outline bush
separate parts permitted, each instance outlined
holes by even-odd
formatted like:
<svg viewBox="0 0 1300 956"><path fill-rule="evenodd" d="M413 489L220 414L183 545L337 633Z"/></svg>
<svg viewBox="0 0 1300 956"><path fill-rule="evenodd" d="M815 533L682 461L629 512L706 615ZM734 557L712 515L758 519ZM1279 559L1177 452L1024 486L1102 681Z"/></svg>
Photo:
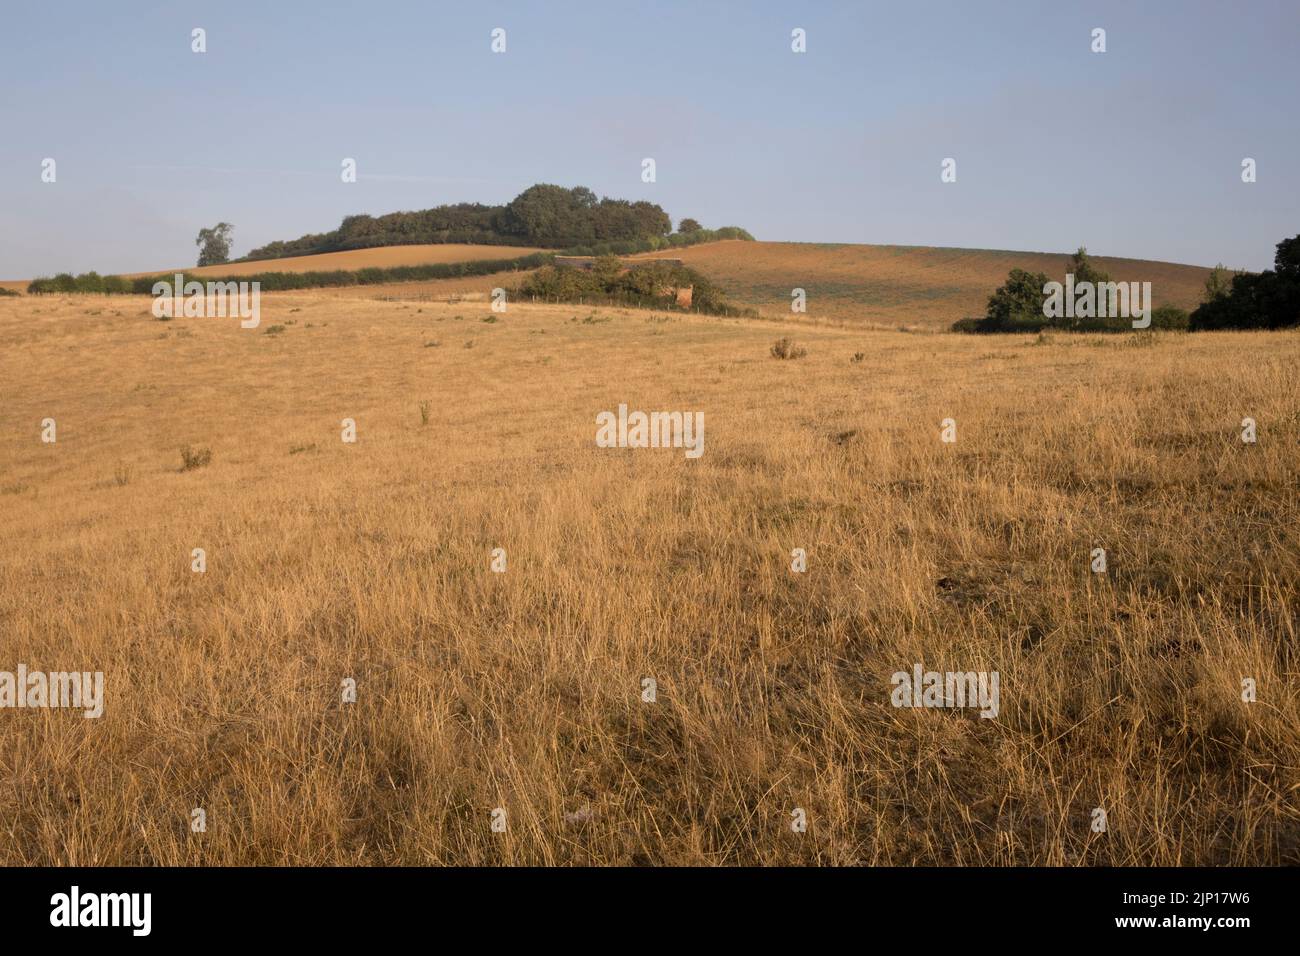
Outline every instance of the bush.
<svg viewBox="0 0 1300 956"><path fill-rule="evenodd" d="M617 258L611 255L598 257L591 270L566 266L547 266L536 271L521 284L518 295L553 301L576 301L680 310L675 299L675 290L692 286L692 311L725 316L750 316L757 313L729 305L718 288L703 275L686 267L668 263L655 263L625 270Z"/></svg>
<svg viewBox="0 0 1300 956"><path fill-rule="evenodd" d="M182 471L189 471L208 465L213 457L210 448L204 447L196 449L189 445L185 445L180 451L182 458Z"/></svg>
<svg viewBox="0 0 1300 956"><path fill-rule="evenodd" d="M1151 328L1178 331L1188 331L1190 326L1189 315L1185 310L1169 305L1163 305L1152 310L1151 317Z"/></svg>
<svg viewBox="0 0 1300 956"><path fill-rule="evenodd" d="M961 333L1033 333L1048 329L1082 332L1127 332L1133 330L1132 318L1116 316L1074 317L1046 315L1047 294L1043 291L1049 280L1046 275L1013 268L1004 283L990 297L984 319L967 317L953 323L951 331ZM1066 272L1074 275L1076 285L1086 282L1100 287L1111 279L1093 265L1085 249L1081 247L1067 261ZM1163 306L1151 312L1151 328L1186 330L1189 326L1188 315L1174 306Z"/></svg>
<svg viewBox="0 0 1300 956"><path fill-rule="evenodd" d="M778 359L785 360L797 359L805 356L807 353L806 349L796 346L794 342L787 337L782 337L773 344L770 351L772 356Z"/></svg>
<svg viewBox="0 0 1300 956"><path fill-rule="evenodd" d="M1043 289L1049 280L1044 273L1032 274L1022 269L1012 268L1005 283L995 291L988 301L985 321L977 331L1015 331L1024 332L1037 331L1049 323L1043 312L1044 295Z"/></svg>
<svg viewBox="0 0 1300 956"><path fill-rule="evenodd" d="M76 288L78 292L89 293L98 293L102 294L104 292L103 279L98 273L93 271L77 276L75 282Z"/></svg>

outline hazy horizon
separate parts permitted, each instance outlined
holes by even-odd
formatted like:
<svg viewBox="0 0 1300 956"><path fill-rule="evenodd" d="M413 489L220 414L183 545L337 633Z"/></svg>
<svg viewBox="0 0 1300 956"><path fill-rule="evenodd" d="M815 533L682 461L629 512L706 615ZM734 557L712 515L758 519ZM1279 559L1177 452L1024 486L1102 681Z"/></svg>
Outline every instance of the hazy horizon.
<svg viewBox="0 0 1300 956"><path fill-rule="evenodd" d="M613 7L568 3L535 10L498 3L477 11L398 1L359 10L335 4L57 4L12 10L0 47L6 135L0 145L0 203L8 227L0 238L0 278L13 280L64 271L143 272L193 264L197 230L223 220L235 224L233 257L269 242L334 229L342 218L462 202L503 203L535 182L588 186L600 195L657 202L677 221L689 215L708 226L739 225L766 241L880 244L1063 253L1085 244L1096 255L1257 269L1270 267L1276 242L1300 230L1300 194L1285 178L1300 157L1300 135L1287 112L1300 75L1294 51L1300 12L1293 3L1257 2L1244 11L1225 3L1093 4L1086 12L1015 3L980 6L934 2L874 11L847 4ZM341 183L340 162L355 157L359 182ZM957 159L957 183L940 183L940 162ZM1106 29L1107 53L1090 52L1092 28ZM1258 182L1241 182L1242 158L1258 162ZM206 29L207 53L191 52L192 28ZM792 53L790 32L807 30L807 53ZM657 182L640 181L644 157L656 159ZM506 53L489 49L495 27L507 30ZM57 182L40 181L45 157L57 161Z"/></svg>

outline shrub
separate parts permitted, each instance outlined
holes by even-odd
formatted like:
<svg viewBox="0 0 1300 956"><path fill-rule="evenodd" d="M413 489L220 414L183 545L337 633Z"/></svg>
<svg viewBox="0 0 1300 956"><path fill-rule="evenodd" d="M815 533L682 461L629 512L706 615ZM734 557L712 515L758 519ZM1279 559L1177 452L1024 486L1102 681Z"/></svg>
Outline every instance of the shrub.
<svg viewBox="0 0 1300 956"><path fill-rule="evenodd" d="M102 294L104 291L103 278L97 273L93 271L78 275L75 280L75 285L78 292L89 293L98 293Z"/></svg>
<svg viewBox="0 0 1300 956"><path fill-rule="evenodd" d="M1189 314L1184 310L1171 305L1163 305L1152 310L1151 317L1151 328L1168 330L1189 331Z"/></svg>
<svg viewBox="0 0 1300 956"><path fill-rule="evenodd" d="M678 310L673 290L689 286L693 288L692 311L725 316L753 316L756 312L729 305L718 288L705 276L689 268L671 263L654 263L623 271L616 256L600 256L590 270L561 266L549 266L538 270L521 284L518 294L554 301L586 301L616 305L645 306Z"/></svg>
<svg viewBox="0 0 1300 956"><path fill-rule="evenodd" d="M189 471L208 465L213 457L210 448L204 447L196 449L188 444L180 449L182 460L182 471Z"/></svg>
<svg viewBox="0 0 1300 956"><path fill-rule="evenodd" d="M806 349L796 346L794 342L787 337L782 337L773 344L770 351L772 356L778 359L786 360L804 357L807 353Z"/></svg>
<svg viewBox="0 0 1300 956"><path fill-rule="evenodd" d="M1049 280L1044 273L1031 273L1018 268L1012 268L1005 283L995 291L988 301L985 321L977 331L1037 331L1049 322L1043 313L1044 294L1043 289Z"/></svg>

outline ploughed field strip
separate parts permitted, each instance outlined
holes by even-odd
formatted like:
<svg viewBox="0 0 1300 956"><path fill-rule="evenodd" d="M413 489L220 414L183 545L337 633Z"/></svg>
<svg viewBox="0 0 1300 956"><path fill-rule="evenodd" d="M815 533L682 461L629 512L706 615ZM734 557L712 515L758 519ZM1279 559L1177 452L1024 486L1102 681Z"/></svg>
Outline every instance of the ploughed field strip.
<svg viewBox="0 0 1300 956"><path fill-rule="evenodd" d="M228 318L155 319L147 296L1 298L0 502L8 534L0 556L0 671L103 672L102 716L68 708L0 709L0 860L6 863L544 863L1203 864L1300 862L1297 618L1300 581L1300 340L1294 333L978 336L870 331L611 308L370 301L306 293L263 295L259 328ZM921 706L933 674L970 676L966 706ZM667 440L638 446L636 411ZM782 361L771 350L781 335L806 354ZM43 420L56 422L57 442L41 441Z"/></svg>

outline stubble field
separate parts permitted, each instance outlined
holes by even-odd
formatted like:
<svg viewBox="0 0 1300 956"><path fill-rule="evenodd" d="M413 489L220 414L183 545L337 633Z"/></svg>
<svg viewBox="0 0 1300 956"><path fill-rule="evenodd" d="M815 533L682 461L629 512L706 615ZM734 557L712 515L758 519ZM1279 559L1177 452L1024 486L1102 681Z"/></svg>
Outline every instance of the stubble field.
<svg viewBox="0 0 1300 956"><path fill-rule="evenodd" d="M1300 336L1290 333L985 338L551 306L366 302L294 292L263 297L260 329L226 319L153 320L147 297L0 298L0 669L101 670L106 677L105 715L89 721L73 710L0 710L0 864L1300 864L1300 711L1296 645L1300 592ZM595 416L618 407L704 412L704 453L595 447ZM924 669L999 672L1002 698L995 720L970 710L894 708L891 674ZM768 350L784 334L809 350L805 358L780 362ZM180 447L211 448L210 464L183 472ZM1104 576L1088 567L1097 546L1110 556ZM1258 422L1258 442L1240 441L1242 418ZM42 419L56 419L57 443L41 443ZM791 571L793 548L807 549L807 572ZM940 442L942 419L956 421L957 442ZM191 571L192 549L206 549L207 572ZM356 444L341 441L342 419L356 420ZM1242 678L1255 679L1258 700L1242 702ZM193 809L206 811L206 833L191 832ZM494 548L506 549L507 571L490 569Z"/></svg>
<svg viewBox="0 0 1300 956"><path fill-rule="evenodd" d="M775 317L790 315L792 287L803 288L807 295L807 316L858 326L874 324L928 330L946 330L960 318L984 315L990 294L1003 283L1012 267L1045 274L1063 283L1069 256L1049 253L888 245L724 241L650 254L655 257L677 257L714 279L738 302ZM1094 256L1093 263L1117 282L1150 282L1155 306L1170 305L1189 310L1199 304L1210 269L1156 261Z"/></svg>

